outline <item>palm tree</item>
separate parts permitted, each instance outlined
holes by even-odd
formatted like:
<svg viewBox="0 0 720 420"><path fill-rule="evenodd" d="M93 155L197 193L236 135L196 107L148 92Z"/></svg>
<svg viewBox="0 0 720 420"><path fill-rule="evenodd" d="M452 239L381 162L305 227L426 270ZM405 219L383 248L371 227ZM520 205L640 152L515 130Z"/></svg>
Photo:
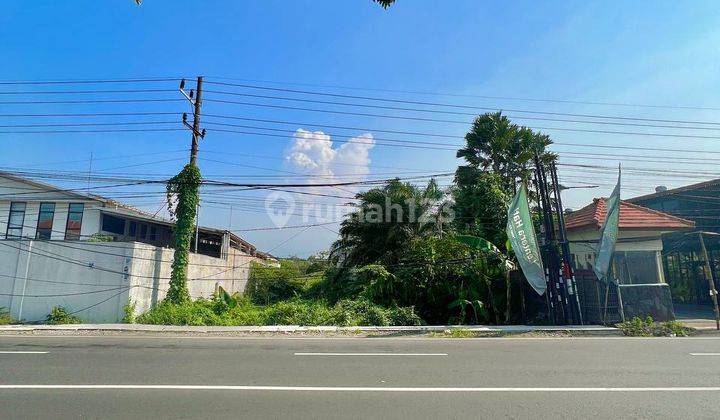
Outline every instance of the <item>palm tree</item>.
<svg viewBox="0 0 720 420"><path fill-rule="evenodd" d="M331 258L347 267L376 263L395 263L402 252L413 238L429 236L444 228L445 220L435 216L444 194L433 179L422 189L395 179L380 188L375 188L356 195L359 202L357 210L350 214L348 218L342 222L340 230L340 239L333 244L331 251Z"/></svg>
<svg viewBox="0 0 720 420"><path fill-rule="evenodd" d="M374 2L379 4L380 5L385 9L386 9L392 5L397 0L373 0Z"/></svg>
<svg viewBox="0 0 720 420"><path fill-rule="evenodd" d="M456 156L467 161L468 165L458 167L457 177L461 176L463 172L479 170L496 174L505 179L510 191L516 179L521 178L527 179L530 173L534 157L536 153L543 161L548 162L555 160L557 156L545 150L552 142L549 137L525 127L520 127L514 124L500 112L483 114L476 118L470 131L465 135L466 145L458 151Z"/></svg>

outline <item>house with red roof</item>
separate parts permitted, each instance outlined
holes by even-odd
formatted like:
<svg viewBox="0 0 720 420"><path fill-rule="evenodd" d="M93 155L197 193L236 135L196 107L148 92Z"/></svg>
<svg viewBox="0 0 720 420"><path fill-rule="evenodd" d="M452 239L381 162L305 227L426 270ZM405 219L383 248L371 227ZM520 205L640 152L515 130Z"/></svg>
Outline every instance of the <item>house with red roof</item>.
<svg viewBox="0 0 720 420"><path fill-rule="evenodd" d="M663 246L662 234L691 229L696 225L691 221L621 200L618 233L618 239L612 265L612 269L621 284L642 284L665 283L662 260ZM606 203L604 198L595 198L591 204L566 215L566 229L571 253L573 257L576 269L591 269L596 257L601 230L606 216Z"/></svg>

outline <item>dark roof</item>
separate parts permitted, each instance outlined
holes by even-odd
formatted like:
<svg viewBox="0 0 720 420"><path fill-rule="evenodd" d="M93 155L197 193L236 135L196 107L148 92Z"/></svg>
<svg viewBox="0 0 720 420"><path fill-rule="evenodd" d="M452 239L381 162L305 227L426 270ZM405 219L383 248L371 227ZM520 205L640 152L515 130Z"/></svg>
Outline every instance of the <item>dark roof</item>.
<svg viewBox="0 0 720 420"><path fill-rule="evenodd" d="M694 227L694 222L654 210L630 203L626 201L621 201L620 206L619 229L652 229L669 230L682 229ZM566 216L566 226L567 230L574 230L586 228L600 229L606 217L606 207L604 198L595 198L592 203Z"/></svg>
<svg viewBox="0 0 720 420"><path fill-rule="evenodd" d="M684 192L689 191L703 189L707 187L720 185L720 179L711 180L676 188L636 197L628 199L627 202L637 203L645 201L650 199L659 198Z"/></svg>

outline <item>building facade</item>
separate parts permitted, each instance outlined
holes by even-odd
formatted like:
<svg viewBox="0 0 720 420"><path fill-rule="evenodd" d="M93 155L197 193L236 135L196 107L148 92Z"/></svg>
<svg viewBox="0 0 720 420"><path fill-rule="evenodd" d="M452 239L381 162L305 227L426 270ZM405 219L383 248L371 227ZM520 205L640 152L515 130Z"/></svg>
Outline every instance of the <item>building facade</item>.
<svg viewBox="0 0 720 420"><path fill-rule="evenodd" d="M663 235L663 244L666 251L663 254L663 264L667 280L671 287L674 300L678 303L708 305L712 304L709 292L709 280L715 278L715 289L720 289L720 228L720 179L717 179L672 189L657 187L655 193L628 199L631 203L677 216L694 222L695 227L688 231ZM712 272L706 272L705 257L700 240L701 232Z"/></svg>
<svg viewBox="0 0 720 420"><path fill-rule="evenodd" d="M172 222L106 198L70 191L9 174L0 174L0 307L8 308L13 317L25 321L42 321L54 306L62 306L88 322L117 322L122 319L126 305L134 306L136 313L142 313L163 299L167 291L173 257ZM252 262L274 263L272 256L258 252L254 246L229 231L199 227L191 251L188 273L188 284L192 298L209 297L220 287L230 292L244 292Z"/></svg>

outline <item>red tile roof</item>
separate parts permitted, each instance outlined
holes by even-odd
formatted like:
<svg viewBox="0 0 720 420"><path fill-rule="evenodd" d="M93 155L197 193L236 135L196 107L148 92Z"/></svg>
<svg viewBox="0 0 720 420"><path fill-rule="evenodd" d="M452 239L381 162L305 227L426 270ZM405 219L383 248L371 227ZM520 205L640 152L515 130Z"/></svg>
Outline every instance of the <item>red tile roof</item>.
<svg viewBox="0 0 720 420"><path fill-rule="evenodd" d="M620 206L619 229L646 229L669 230L688 228L694 227L694 222L630 203L625 201L621 201ZM569 230L574 230L587 228L600 229L606 216L605 198L595 198L592 203L578 210L566 215L566 228Z"/></svg>

